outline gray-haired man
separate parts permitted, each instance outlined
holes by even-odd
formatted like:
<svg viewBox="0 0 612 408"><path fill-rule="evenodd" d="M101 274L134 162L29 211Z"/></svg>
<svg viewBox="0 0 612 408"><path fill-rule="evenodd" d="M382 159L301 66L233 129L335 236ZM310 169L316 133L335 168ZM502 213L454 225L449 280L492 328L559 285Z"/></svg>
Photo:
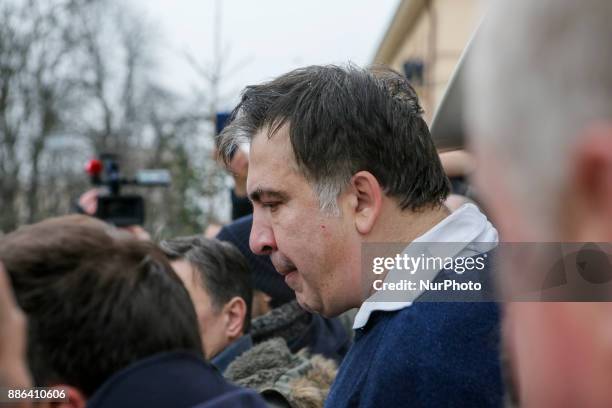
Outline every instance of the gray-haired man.
<svg viewBox="0 0 612 408"><path fill-rule="evenodd" d="M515 0L494 2L474 45L465 85L471 141L478 158L477 182L505 241L516 242L612 242L612 46L612 3L608 0ZM505 334L517 388L518 403L526 407L612 407L612 372L610 364L612 357L612 303L537 303L515 302L506 306ZM523 285L538 274L539 270L515 267L508 276L508 286Z"/></svg>

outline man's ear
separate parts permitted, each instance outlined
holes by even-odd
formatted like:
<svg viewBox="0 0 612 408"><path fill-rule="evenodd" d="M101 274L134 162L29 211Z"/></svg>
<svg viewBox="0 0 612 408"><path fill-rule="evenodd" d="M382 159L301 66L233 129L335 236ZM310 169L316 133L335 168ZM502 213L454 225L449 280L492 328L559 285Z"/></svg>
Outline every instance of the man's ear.
<svg viewBox="0 0 612 408"><path fill-rule="evenodd" d="M225 316L226 322L225 328L227 337L231 340L235 340L243 335L244 320L245 322L247 308L246 303L243 298L236 296L224 305L223 311Z"/></svg>
<svg viewBox="0 0 612 408"><path fill-rule="evenodd" d="M378 218L381 211L383 194L382 189L378 181L370 172L365 171L361 171L352 176L350 183L351 187L351 196L350 205L355 215L355 224L358 231L363 235L370 233Z"/></svg>
<svg viewBox="0 0 612 408"><path fill-rule="evenodd" d="M582 223L584 228L592 228L588 231L581 231L581 235L586 239L607 241L612 239L612 123L596 125L587 130L576 145L573 155L574 172L570 179L573 184L571 190L576 196L574 201L580 204L576 210L582 212L589 219Z"/></svg>

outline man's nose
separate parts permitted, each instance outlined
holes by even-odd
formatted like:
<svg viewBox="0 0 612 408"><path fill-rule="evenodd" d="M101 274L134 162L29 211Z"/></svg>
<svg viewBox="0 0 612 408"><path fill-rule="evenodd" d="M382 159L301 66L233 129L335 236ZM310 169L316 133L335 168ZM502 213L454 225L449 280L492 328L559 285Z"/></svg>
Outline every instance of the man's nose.
<svg viewBox="0 0 612 408"><path fill-rule="evenodd" d="M249 244L252 252L258 255L270 255L273 251L277 250L277 247L273 231L270 225L266 221L254 214L252 227L249 240Z"/></svg>

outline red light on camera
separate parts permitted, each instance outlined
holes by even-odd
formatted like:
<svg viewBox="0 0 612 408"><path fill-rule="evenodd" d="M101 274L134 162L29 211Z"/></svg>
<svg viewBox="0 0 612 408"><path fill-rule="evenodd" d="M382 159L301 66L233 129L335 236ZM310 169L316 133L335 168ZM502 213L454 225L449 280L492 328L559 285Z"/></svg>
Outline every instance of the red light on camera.
<svg viewBox="0 0 612 408"><path fill-rule="evenodd" d="M99 175L102 171L103 167L103 165L101 161L97 159L92 159L86 164L85 169L85 170L90 176L95 176Z"/></svg>

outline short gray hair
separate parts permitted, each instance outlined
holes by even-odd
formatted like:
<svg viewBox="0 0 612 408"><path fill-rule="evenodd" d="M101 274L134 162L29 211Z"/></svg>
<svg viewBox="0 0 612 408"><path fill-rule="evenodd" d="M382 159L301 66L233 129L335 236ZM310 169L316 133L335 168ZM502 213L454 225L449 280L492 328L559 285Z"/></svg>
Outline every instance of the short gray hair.
<svg viewBox="0 0 612 408"><path fill-rule="evenodd" d="M561 192L568 169L565 165L572 145L585 127L597 120L612 118L612 48L608 42L612 37L612 0L509 0L493 2L474 44L473 52L468 62L466 80L468 129L476 143L496 144L497 151L510 165L509 182L539 217L546 214L545 206ZM538 190L537 199L529 193Z"/></svg>

